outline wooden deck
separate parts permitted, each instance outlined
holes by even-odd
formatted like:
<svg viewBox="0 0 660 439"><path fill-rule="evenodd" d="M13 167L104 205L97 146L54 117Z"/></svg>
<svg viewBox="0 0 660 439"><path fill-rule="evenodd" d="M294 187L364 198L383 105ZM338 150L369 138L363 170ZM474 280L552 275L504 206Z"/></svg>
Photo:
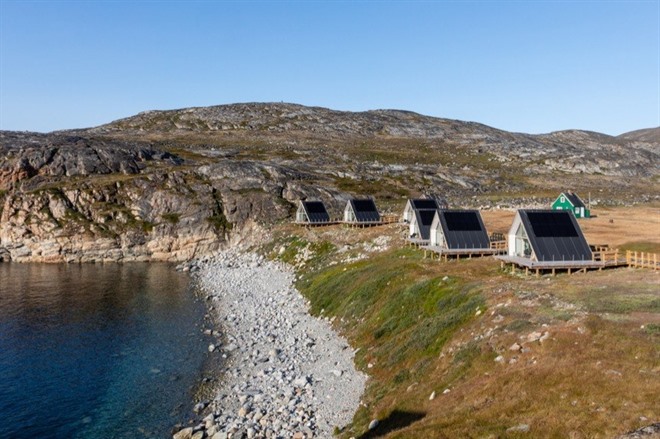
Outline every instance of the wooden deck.
<svg viewBox="0 0 660 439"><path fill-rule="evenodd" d="M428 239L414 238L406 238L406 241L408 245L416 247L422 247L428 245L429 241Z"/></svg>
<svg viewBox="0 0 660 439"><path fill-rule="evenodd" d="M355 221L353 222L341 221L341 224L348 227L353 228L363 228L368 227L379 226L385 224L383 221L365 221L361 222Z"/></svg>
<svg viewBox="0 0 660 439"><path fill-rule="evenodd" d="M632 268L646 268L651 269L655 271L660 270L660 257L655 253L636 252L630 251L626 251L626 257L627 265Z"/></svg>
<svg viewBox="0 0 660 439"><path fill-rule="evenodd" d="M377 226L389 224L398 223L399 221L399 216L394 214L382 214L380 221L365 221L361 222L357 221L339 221L343 224L352 228L359 228Z"/></svg>
<svg viewBox="0 0 660 439"><path fill-rule="evenodd" d="M623 258L604 260L585 260L563 261L533 261L528 258L504 255L500 255L495 257L504 263L515 265L525 269L540 270L568 270L570 275L571 270L582 271L589 269L600 269L610 267L627 266L627 261Z"/></svg>
<svg viewBox="0 0 660 439"><path fill-rule="evenodd" d="M511 272L515 273L516 266L524 270L526 275L532 270L538 276L544 272L549 271L553 276L558 271L565 271L569 274L597 269L619 267L628 265L627 258L616 249L613 250L606 246L599 246L597 250L592 252L592 259L582 260L535 261L528 258L505 255L495 256L501 261L502 269L507 264L511 264Z"/></svg>
<svg viewBox="0 0 660 439"><path fill-rule="evenodd" d="M463 257L470 259L473 257L491 256L501 254L502 250L498 248L476 248L454 249L450 249L438 246L423 245L419 247L424 251L424 258L430 257L432 260L437 255L438 259L446 261L451 257L455 257L456 259L460 259Z"/></svg>
<svg viewBox="0 0 660 439"><path fill-rule="evenodd" d="M292 223L299 226L308 227L318 227L334 225L338 224L341 222L338 220L330 220L332 221L320 222L304 222L295 221Z"/></svg>

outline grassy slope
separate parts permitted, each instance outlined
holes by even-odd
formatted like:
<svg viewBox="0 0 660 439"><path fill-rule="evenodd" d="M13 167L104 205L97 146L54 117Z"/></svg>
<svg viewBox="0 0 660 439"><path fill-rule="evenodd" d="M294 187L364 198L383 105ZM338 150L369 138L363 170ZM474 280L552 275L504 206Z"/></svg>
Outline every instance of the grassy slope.
<svg viewBox="0 0 660 439"><path fill-rule="evenodd" d="M311 301L313 314L330 317L357 350L356 365L371 376L362 405L351 424L341 435L345 437L523 437L610 437L660 419L656 398L660 391L660 302L657 273L626 269L551 278L520 278L500 271L499 264L489 258L443 263L422 259L422 252L397 245L395 229L359 231L336 230L287 230L285 251L278 257L299 264L301 276L298 286ZM381 234L390 235L390 250L372 252L367 259L345 263L349 257L368 253L369 245ZM527 342L528 334L548 332L548 340ZM529 424L530 433L506 432L518 424ZM374 418L381 420L379 427L369 433L366 426ZM508 349L516 342L522 346L522 352ZM501 354L503 362L493 361Z"/></svg>

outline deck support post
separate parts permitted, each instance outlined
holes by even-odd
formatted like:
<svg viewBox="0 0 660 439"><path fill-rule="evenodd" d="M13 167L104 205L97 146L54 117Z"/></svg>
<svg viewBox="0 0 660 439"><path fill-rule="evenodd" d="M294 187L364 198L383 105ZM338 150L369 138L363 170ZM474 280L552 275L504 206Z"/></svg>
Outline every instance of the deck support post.
<svg viewBox="0 0 660 439"><path fill-rule="evenodd" d="M540 275L540 271L537 267L536 272L536 277L539 277Z"/></svg>

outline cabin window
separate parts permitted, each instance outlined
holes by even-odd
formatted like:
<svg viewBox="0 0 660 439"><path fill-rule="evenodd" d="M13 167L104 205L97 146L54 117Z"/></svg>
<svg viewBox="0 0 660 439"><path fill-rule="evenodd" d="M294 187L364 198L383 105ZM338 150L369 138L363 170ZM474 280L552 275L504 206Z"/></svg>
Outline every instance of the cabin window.
<svg viewBox="0 0 660 439"><path fill-rule="evenodd" d="M524 229L521 224L517 230L515 237L515 252L516 256L529 258L531 255L531 246L528 238Z"/></svg>
<svg viewBox="0 0 660 439"><path fill-rule="evenodd" d="M578 214L580 213L580 208L578 207L575 208L575 213Z"/></svg>
<svg viewBox="0 0 660 439"><path fill-rule="evenodd" d="M560 201L561 203L565 203L566 201L565 197L563 196L561 196Z"/></svg>

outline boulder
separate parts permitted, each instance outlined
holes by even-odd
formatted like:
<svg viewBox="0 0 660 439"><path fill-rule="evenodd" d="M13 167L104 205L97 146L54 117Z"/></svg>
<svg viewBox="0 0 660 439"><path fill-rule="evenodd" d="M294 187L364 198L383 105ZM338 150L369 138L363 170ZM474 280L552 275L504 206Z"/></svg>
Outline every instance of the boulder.
<svg viewBox="0 0 660 439"><path fill-rule="evenodd" d="M192 439L193 435L193 429L192 427L188 427L181 430L173 435L173 439Z"/></svg>

